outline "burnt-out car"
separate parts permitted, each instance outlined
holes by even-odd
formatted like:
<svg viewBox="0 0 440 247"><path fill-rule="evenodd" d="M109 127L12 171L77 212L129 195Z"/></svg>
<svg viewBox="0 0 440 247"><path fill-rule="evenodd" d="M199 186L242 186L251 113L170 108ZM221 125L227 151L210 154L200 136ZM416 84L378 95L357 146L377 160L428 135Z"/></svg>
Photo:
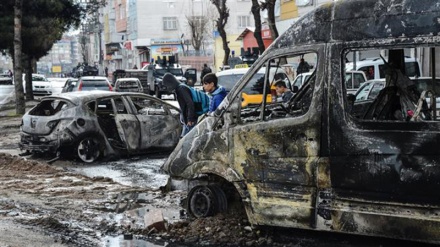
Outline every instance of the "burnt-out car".
<svg viewBox="0 0 440 247"><path fill-rule="evenodd" d="M335 1L319 6L293 23L290 28L275 40L233 87L216 111L202 120L180 141L163 166L164 170L174 178L187 180L188 188L187 200L182 202L189 214L195 217L206 217L227 210L231 203L239 201L243 205L250 223L254 226L274 226L367 235L436 243L440 244L440 121L437 115L435 100L438 96L434 78L440 73L440 64L437 59L440 55L440 5L435 0L351 0L347 1ZM288 103L270 102L265 97L269 90L263 90L262 104L242 108L242 95L253 77L262 68L266 68L263 88L267 88L270 68L296 62L303 58L316 64L310 77ZM350 99L345 81L347 63L352 59L357 61L382 55L385 77L385 86L358 118L351 113L354 99ZM411 71L405 67L405 57L411 57L425 65L420 72L421 76L430 78L427 89L418 90Z"/></svg>
<svg viewBox="0 0 440 247"><path fill-rule="evenodd" d="M35 153L58 153L68 155L72 153L84 162L89 163L103 157L116 157L122 154L141 154L155 149L173 149L179 140L181 129L179 118L179 109L168 103L154 97L139 93L125 93L93 91L77 92L65 93L55 97L46 97L38 104L24 115L22 119L20 149Z"/></svg>

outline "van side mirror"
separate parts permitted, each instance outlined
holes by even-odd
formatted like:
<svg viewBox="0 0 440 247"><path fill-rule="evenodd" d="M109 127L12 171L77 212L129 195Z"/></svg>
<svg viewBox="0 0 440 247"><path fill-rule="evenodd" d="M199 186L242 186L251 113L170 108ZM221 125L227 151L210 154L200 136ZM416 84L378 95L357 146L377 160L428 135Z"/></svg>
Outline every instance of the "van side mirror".
<svg viewBox="0 0 440 247"><path fill-rule="evenodd" d="M299 90L298 86L293 86L292 91L293 93L297 93Z"/></svg>

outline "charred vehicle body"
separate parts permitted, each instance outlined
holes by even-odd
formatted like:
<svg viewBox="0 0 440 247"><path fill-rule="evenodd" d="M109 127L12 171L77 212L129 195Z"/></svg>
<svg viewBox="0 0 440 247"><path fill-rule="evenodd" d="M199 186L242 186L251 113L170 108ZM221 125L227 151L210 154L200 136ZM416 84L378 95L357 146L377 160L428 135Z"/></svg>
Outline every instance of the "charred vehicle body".
<svg viewBox="0 0 440 247"><path fill-rule="evenodd" d="M184 137L162 167L175 179L186 179L189 185L186 206L188 212L195 217L205 217L228 209L233 191L243 204L249 220L253 224L329 231L440 243L440 148L440 124L435 103L440 94L434 79L440 71L438 60L440 41L440 5L435 0L350 0L324 4L298 20L269 47L232 89L213 116L208 116ZM261 105L241 107L241 95L252 77L261 67L266 67L266 81L271 67L298 61L302 58L315 63L315 71L288 103L274 103L264 100ZM352 115L353 100L348 93L344 82L346 66L354 54L384 57L386 64L385 86L366 110L356 116ZM404 56L420 58L423 75L432 78L431 85L421 93L414 85L414 81L405 73Z"/></svg>
<svg viewBox="0 0 440 247"><path fill-rule="evenodd" d="M151 96L140 93L123 93L99 91L65 93L56 97L46 97L22 117L20 149L33 153L53 153L59 155L68 155L75 154L82 162L90 163L102 157L112 158L128 154L137 154L160 150L170 150L176 146L180 136L181 126L179 119L179 109L168 103Z"/></svg>

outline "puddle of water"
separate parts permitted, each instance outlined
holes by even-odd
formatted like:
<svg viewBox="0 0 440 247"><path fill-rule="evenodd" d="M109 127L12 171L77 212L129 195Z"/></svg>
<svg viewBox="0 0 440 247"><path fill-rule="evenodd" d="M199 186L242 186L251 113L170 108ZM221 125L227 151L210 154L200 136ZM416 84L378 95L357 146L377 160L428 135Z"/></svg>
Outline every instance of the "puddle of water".
<svg viewBox="0 0 440 247"><path fill-rule="evenodd" d="M169 177L168 175L162 173L160 169L165 160L164 158L151 159L147 158L148 159L130 160L125 160L108 163L97 163L96 165L80 166L73 167L72 169L88 177L96 177L98 176L107 177L118 183L129 186L134 186L146 188L157 189L167 184Z"/></svg>

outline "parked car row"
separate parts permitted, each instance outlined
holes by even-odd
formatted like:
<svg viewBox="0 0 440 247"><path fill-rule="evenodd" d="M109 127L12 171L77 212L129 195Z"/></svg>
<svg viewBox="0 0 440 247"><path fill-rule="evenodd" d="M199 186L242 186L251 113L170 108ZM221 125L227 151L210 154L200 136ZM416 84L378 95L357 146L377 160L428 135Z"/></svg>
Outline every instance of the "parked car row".
<svg viewBox="0 0 440 247"><path fill-rule="evenodd" d="M85 76L77 78L47 78L41 74L32 74L32 83L34 95L40 95L45 96L54 94L56 95L61 93L77 91L82 91L101 90L105 91L128 92L142 92L143 88L138 78L123 78L116 80L115 85L112 85L106 77L100 76ZM2 79L2 83L13 83L12 79L8 77L9 78ZM24 91L26 94L25 81L25 75L23 75L23 83Z"/></svg>

